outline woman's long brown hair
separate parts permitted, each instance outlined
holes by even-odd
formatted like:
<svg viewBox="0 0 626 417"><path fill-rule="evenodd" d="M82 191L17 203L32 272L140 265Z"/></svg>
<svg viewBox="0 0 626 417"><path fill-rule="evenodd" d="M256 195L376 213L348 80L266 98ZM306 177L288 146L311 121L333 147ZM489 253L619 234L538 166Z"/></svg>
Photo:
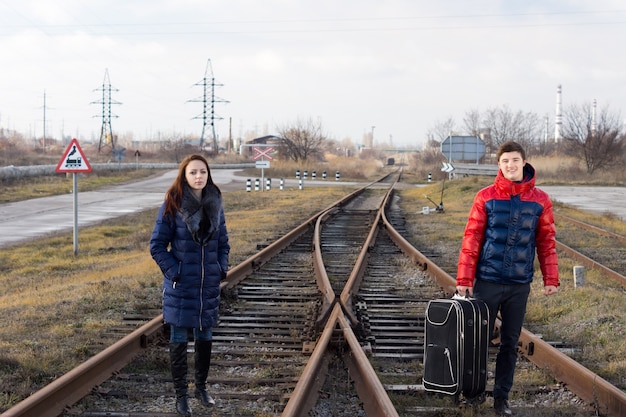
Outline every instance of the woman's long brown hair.
<svg viewBox="0 0 626 417"><path fill-rule="evenodd" d="M202 161L206 166L208 174L208 179L206 186L214 186L218 193L221 194L221 192L217 186L213 182L208 162L202 155L197 154L193 154L184 158L179 167L178 174L176 178L165 194L165 202L164 215L175 216L176 212L180 210L184 187L187 183L185 174L186 172L186 168L190 162L195 160Z"/></svg>

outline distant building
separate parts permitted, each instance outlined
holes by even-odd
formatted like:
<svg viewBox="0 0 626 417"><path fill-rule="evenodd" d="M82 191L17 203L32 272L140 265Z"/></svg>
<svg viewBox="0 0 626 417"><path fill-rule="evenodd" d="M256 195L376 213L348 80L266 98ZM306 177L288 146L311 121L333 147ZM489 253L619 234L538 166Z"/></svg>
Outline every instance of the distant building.
<svg viewBox="0 0 626 417"><path fill-rule="evenodd" d="M273 135L267 135L265 136L259 137L246 142L240 146L240 155L246 156L253 157L254 153L253 149L254 145L274 145L276 150L282 145L283 138Z"/></svg>

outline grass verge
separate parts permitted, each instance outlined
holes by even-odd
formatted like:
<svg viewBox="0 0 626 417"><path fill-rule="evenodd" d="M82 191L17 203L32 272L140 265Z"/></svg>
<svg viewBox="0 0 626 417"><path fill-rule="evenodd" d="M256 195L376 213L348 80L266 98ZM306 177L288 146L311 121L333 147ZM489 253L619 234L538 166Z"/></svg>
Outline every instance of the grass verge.
<svg viewBox="0 0 626 417"><path fill-rule="evenodd" d="M81 230L81 254L73 256L72 234L40 239L21 245L3 249L0 254L0 311L5 323L0 329L0 410L6 409L102 349L102 334L109 328L120 325L125 314L150 310L160 311L162 275L148 253L148 243L156 215L156 209L123 217ZM249 193L242 191L223 193L231 246L231 265L235 265L255 252L258 244L267 243L343 196L349 189L342 187L308 188L305 192L296 191Z"/></svg>

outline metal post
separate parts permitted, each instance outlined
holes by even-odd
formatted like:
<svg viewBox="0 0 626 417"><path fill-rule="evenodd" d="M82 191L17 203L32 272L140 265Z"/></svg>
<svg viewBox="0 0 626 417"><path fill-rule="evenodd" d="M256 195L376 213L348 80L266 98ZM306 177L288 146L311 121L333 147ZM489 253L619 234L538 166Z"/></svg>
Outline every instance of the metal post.
<svg viewBox="0 0 626 417"><path fill-rule="evenodd" d="M576 288L581 287L585 285L585 270L584 266L575 266L573 267L574 287Z"/></svg>
<svg viewBox="0 0 626 417"><path fill-rule="evenodd" d="M73 227L73 252L75 256L78 254L78 193L77 178L77 174L73 172L73 218L74 222Z"/></svg>

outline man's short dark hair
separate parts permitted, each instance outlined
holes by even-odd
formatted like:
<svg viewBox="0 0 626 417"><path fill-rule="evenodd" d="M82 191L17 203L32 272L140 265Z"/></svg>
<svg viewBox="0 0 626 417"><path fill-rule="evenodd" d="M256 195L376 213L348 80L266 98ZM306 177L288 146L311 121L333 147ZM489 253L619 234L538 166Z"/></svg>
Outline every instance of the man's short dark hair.
<svg viewBox="0 0 626 417"><path fill-rule="evenodd" d="M497 154L497 158L498 162L503 153L510 152L518 152L522 155L522 160L525 161L526 157L524 148L518 143L513 141L508 141L501 144L498 150Z"/></svg>

